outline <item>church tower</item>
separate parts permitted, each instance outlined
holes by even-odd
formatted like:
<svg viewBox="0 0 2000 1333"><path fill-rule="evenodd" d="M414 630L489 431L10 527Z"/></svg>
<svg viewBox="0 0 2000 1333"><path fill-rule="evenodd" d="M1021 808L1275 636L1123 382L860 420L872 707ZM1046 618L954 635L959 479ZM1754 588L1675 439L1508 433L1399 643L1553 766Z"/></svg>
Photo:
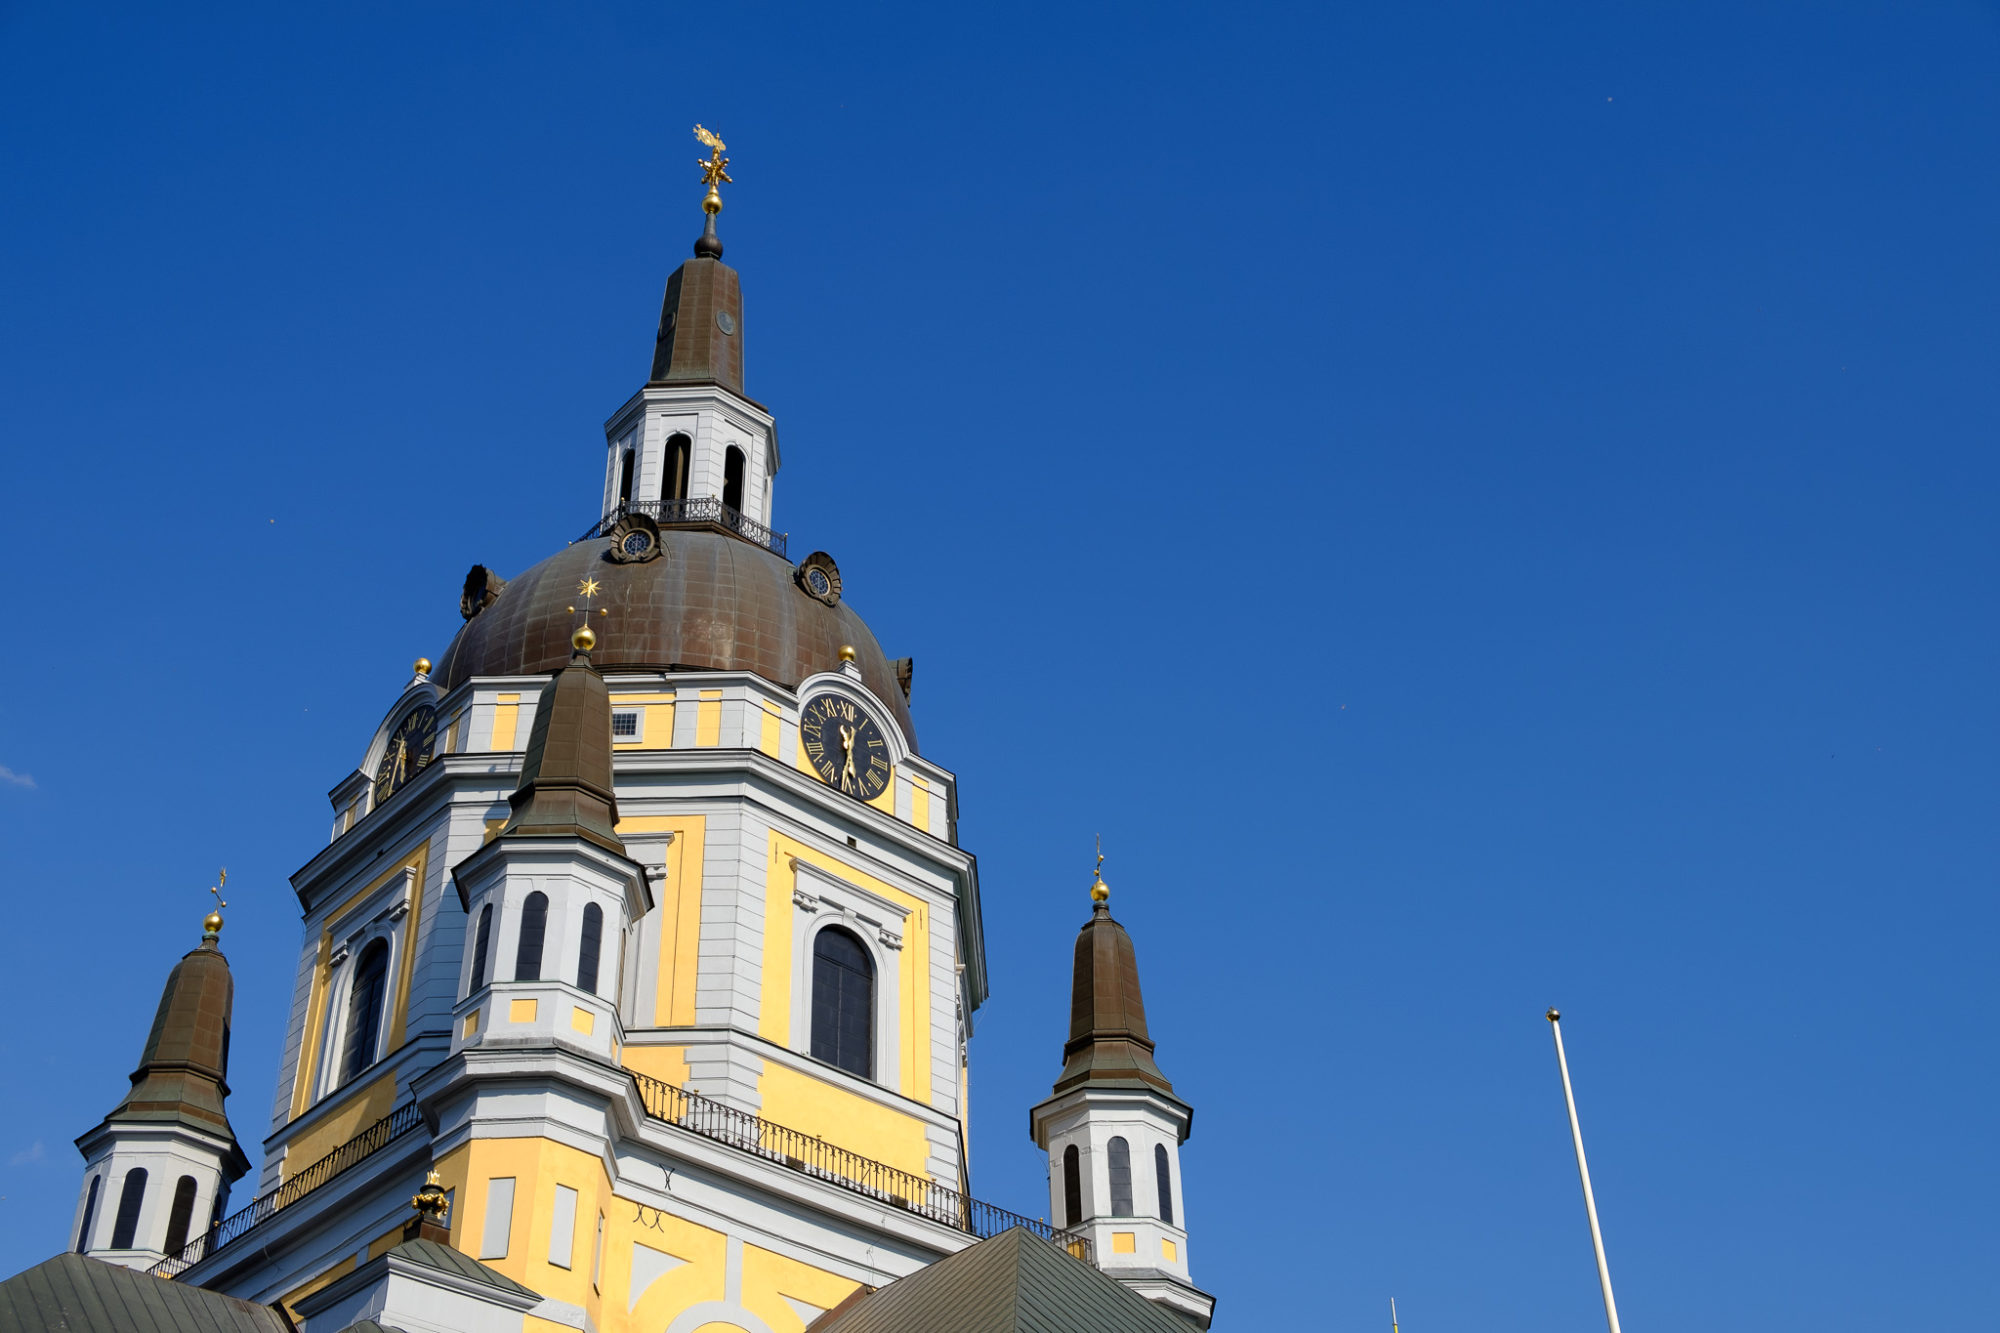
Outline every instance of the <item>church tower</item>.
<svg viewBox="0 0 2000 1333"><path fill-rule="evenodd" d="M1178 1151L1190 1134L1194 1110L1177 1097L1153 1058L1132 939L1109 912L1109 892L1100 873L1091 887L1093 911L1077 937L1074 953L1070 1034L1063 1051L1065 1063L1050 1096L1030 1111L1031 1136L1048 1155L1051 1214L1066 1227L1081 1229L1090 1237L1099 1267L1134 1291L1207 1328L1216 1302L1191 1283Z"/></svg>
<svg viewBox="0 0 2000 1333"><path fill-rule="evenodd" d="M796 559L772 521L778 454L773 415L745 393L743 291L717 236L723 146L710 143L703 235L669 279L646 379L607 422L604 485L581 537L511 578L474 564L455 603L463 623L436 663L420 658L332 791L332 838L291 878L303 918L285 1043L254 1199L161 1258L156 1274L287 1310L310 1333L356 1303L363 1275L396 1265L413 1194L435 1170L449 1248L509 1282L507 1299L533 1303L461 1333L568 1328L610 1333L800 1333L824 1311L1018 1225L1086 1258L1091 1237L978 1202L967 1171L966 1045L987 985L977 861L957 843L956 776L919 747L909 703L911 661L885 655L825 550ZM549 484L594 482L596 445L579 473L552 451Z"/></svg>
<svg viewBox="0 0 2000 1333"><path fill-rule="evenodd" d="M75 1252L134 1268L148 1268L184 1246L224 1212L230 1187L250 1166L235 1137L224 1109L233 989L232 973L217 945L223 920L218 910L204 919L201 943L171 970L129 1092L100 1124L76 1140L86 1164L73 1233Z"/></svg>

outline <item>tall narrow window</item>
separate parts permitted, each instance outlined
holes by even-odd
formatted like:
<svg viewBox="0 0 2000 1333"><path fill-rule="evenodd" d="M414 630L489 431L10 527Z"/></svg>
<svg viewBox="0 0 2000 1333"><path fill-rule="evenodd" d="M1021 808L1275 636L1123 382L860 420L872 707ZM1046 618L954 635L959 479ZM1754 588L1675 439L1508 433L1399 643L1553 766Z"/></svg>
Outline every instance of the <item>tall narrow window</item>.
<svg viewBox="0 0 2000 1333"><path fill-rule="evenodd" d="M147 1171L136 1167L125 1176L114 1225L110 1249L133 1249L147 1182Z"/></svg>
<svg viewBox="0 0 2000 1333"><path fill-rule="evenodd" d="M476 929L473 962L468 992L480 990L486 983L486 971L489 951L492 915L492 904L483 905Z"/></svg>
<svg viewBox="0 0 2000 1333"><path fill-rule="evenodd" d="M1129 1217L1134 1215L1130 1155L1128 1143L1123 1137L1113 1137L1108 1143L1108 1170L1112 1216Z"/></svg>
<svg viewBox="0 0 2000 1333"><path fill-rule="evenodd" d="M599 904L591 903L583 911L581 925L581 940L576 984L579 989L595 994L597 990L602 940L603 912Z"/></svg>
<svg viewBox="0 0 2000 1333"><path fill-rule="evenodd" d="M684 501L688 497L691 457L691 442L688 436L677 433L668 439L665 452L665 472L663 478L662 499L670 501Z"/></svg>
<svg viewBox="0 0 2000 1333"><path fill-rule="evenodd" d="M350 999L341 1078L342 1085L349 1082L375 1062L378 1054L378 1043L387 982L388 947L386 940L376 939L363 950L355 972Z"/></svg>
<svg viewBox="0 0 2000 1333"><path fill-rule="evenodd" d="M1062 1163L1065 1227L1075 1227L1082 1222L1082 1199L1079 1148L1072 1143L1063 1150Z"/></svg>
<svg viewBox="0 0 2000 1333"><path fill-rule="evenodd" d="M1174 1221L1170 1160L1167 1148L1162 1144L1156 1144L1154 1153L1158 1200L1158 1215L1163 1222L1171 1225Z"/></svg>
<svg viewBox="0 0 2000 1333"><path fill-rule="evenodd" d="M85 1204L75 1249L78 1254L86 1253L88 1249L96 1205L102 1176L93 1175L90 1180L87 1191Z"/></svg>
<svg viewBox="0 0 2000 1333"><path fill-rule="evenodd" d="M178 1179L170 1213L164 1251L168 1255L176 1254L186 1246L198 1187L194 1176L184 1175Z"/></svg>
<svg viewBox="0 0 2000 1333"><path fill-rule="evenodd" d="M634 480L635 462L635 451L628 448L622 452L619 475L618 498L621 504L631 501Z"/></svg>
<svg viewBox="0 0 2000 1333"><path fill-rule="evenodd" d="M874 1000L874 964L865 947L852 933L831 927L815 936L811 1044L811 1056L865 1078L872 1078L872 1023Z"/></svg>
<svg viewBox="0 0 2000 1333"><path fill-rule="evenodd" d="M519 981L534 981L540 979L548 903L546 895L536 890L524 901L520 926L514 980Z"/></svg>
<svg viewBox="0 0 2000 1333"><path fill-rule="evenodd" d="M741 511L743 507L745 456L740 448L730 445L725 456L724 485L722 502L727 507Z"/></svg>

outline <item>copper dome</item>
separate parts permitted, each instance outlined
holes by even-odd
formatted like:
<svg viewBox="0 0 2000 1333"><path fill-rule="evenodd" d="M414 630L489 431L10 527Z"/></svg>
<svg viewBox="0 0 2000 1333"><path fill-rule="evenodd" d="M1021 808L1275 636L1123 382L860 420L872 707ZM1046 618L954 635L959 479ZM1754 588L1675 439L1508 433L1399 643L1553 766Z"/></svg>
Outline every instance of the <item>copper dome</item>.
<svg viewBox="0 0 2000 1333"><path fill-rule="evenodd" d="M607 538L580 540L513 578L465 624L443 657L436 677L447 691L474 676L550 674L569 664L580 582L592 578L602 584L594 603L609 612L592 618L599 638L591 660L599 670L740 670L792 689L808 676L840 668L840 647L851 644L865 685L885 703L914 751L915 732L897 673L864 623L845 603L828 606L797 585L791 563L758 545L712 530L668 528L659 531L661 556L639 563L612 562Z"/></svg>

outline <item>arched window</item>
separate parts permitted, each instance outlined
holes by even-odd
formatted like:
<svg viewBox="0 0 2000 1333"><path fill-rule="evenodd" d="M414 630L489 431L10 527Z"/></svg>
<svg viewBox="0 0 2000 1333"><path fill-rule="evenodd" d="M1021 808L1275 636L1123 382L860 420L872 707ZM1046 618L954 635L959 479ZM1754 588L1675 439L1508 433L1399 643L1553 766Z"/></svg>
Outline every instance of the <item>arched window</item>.
<svg viewBox="0 0 2000 1333"><path fill-rule="evenodd" d="M164 1252L169 1255L177 1254L186 1245L197 1191L197 1182L193 1176L184 1175L178 1180L170 1213Z"/></svg>
<svg viewBox="0 0 2000 1333"><path fill-rule="evenodd" d="M725 456L724 485L722 501L724 505L740 512L743 508L743 499L745 464L745 456L742 450L735 446L729 446Z"/></svg>
<svg viewBox="0 0 2000 1333"><path fill-rule="evenodd" d="M1167 1148L1162 1144L1156 1144L1154 1153L1158 1200L1158 1215L1163 1222L1171 1225L1174 1221L1170 1160Z"/></svg>
<svg viewBox="0 0 2000 1333"><path fill-rule="evenodd" d="M1064 1149L1062 1163L1065 1227L1075 1227L1082 1222L1082 1202L1079 1149L1073 1143Z"/></svg>
<svg viewBox="0 0 2000 1333"><path fill-rule="evenodd" d="M602 940L603 912L599 904L591 903L584 908L581 924L581 940L576 984L579 989L595 994L597 989Z"/></svg>
<svg viewBox="0 0 2000 1333"><path fill-rule="evenodd" d="M378 1054L379 1031L384 1007L387 980L388 946L385 940L377 939L364 948L356 968L348 1008L348 1020L340 1083L346 1084L374 1063Z"/></svg>
<svg viewBox="0 0 2000 1333"><path fill-rule="evenodd" d="M88 1185L84 1210L75 1248L76 1253L83 1255L88 1249L95 1209L102 1177L93 1174Z"/></svg>
<svg viewBox="0 0 2000 1333"><path fill-rule="evenodd" d="M811 1056L865 1078L872 1078L872 1025L874 998L874 965L866 948L853 934L839 928L824 929L815 937L812 1001Z"/></svg>
<svg viewBox="0 0 2000 1333"><path fill-rule="evenodd" d="M1119 1217L1134 1216L1130 1154L1127 1142L1123 1137L1113 1137L1108 1143L1108 1169L1110 1189L1111 1215Z"/></svg>
<svg viewBox="0 0 2000 1333"><path fill-rule="evenodd" d="M514 980L519 981L535 981L540 979L548 901L544 893L537 891L530 894L524 902L520 926Z"/></svg>
<svg viewBox="0 0 2000 1333"><path fill-rule="evenodd" d="M635 465L635 451L628 448L622 452L619 475L618 499L621 504L627 503L632 499Z"/></svg>
<svg viewBox="0 0 2000 1333"><path fill-rule="evenodd" d="M476 929L472 970L467 994L482 988L486 983L486 972L489 950L492 916L492 904L483 905Z"/></svg>
<svg viewBox="0 0 2000 1333"><path fill-rule="evenodd" d="M665 452L665 472L663 478L662 500L670 501L685 501L688 495L691 458L691 439L683 434L675 434L668 439Z"/></svg>
<svg viewBox="0 0 2000 1333"><path fill-rule="evenodd" d="M112 1249L133 1249L147 1182L147 1171L142 1168L136 1168L127 1173L122 1189L110 1245Z"/></svg>

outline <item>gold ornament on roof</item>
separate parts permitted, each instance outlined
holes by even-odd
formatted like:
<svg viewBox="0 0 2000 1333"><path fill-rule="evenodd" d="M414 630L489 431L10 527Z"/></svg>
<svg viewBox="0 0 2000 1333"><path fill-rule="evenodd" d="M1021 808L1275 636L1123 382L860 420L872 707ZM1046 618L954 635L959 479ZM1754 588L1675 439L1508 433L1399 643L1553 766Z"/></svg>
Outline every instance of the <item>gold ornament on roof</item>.
<svg viewBox="0 0 2000 1333"><path fill-rule="evenodd" d="M227 873L225 867L218 870L218 884L209 889L215 900L215 908L204 918L203 925L204 933L208 935L217 935L225 922L220 910L229 905L221 896L222 889L226 882Z"/></svg>
<svg viewBox="0 0 2000 1333"><path fill-rule="evenodd" d="M707 160L698 159L697 163L703 174L703 181L709 188L703 203L704 211L711 215L719 213L723 207L718 187L719 183L734 183L727 170L730 160L723 155L727 145L714 133L697 124L693 132L698 141L710 148L711 154Z"/></svg>
<svg viewBox="0 0 2000 1333"><path fill-rule="evenodd" d="M578 592L586 601L582 611L583 623L572 633L572 646L575 651L588 654L597 644L597 635L590 627L589 618L594 609L598 615L608 615L608 608L592 608L590 602L601 590L602 584L593 578L587 578L579 582ZM572 605L567 608L573 614L579 609Z"/></svg>
<svg viewBox="0 0 2000 1333"><path fill-rule="evenodd" d="M434 1168L429 1171L426 1182L411 1201L413 1207L425 1220L441 1223L449 1203L448 1197L443 1189L439 1172Z"/></svg>
<svg viewBox="0 0 2000 1333"><path fill-rule="evenodd" d="M1090 891L1093 902L1101 905L1108 903L1110 891L1107 884L1102 880L1101 869L1105 857L1102 852L1101 834L1097 838L1096 867L1094 881Z"/></svg>

